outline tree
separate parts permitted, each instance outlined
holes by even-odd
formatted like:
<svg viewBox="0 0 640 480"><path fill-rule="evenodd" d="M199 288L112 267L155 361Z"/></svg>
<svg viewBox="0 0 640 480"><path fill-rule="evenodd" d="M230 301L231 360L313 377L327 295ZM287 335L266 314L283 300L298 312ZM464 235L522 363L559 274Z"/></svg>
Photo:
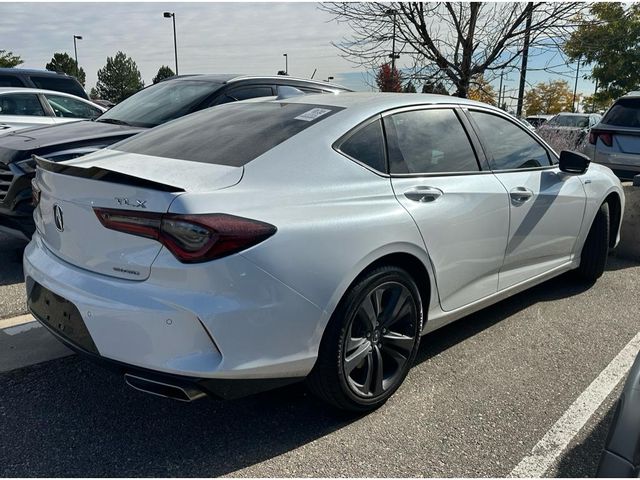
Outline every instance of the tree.
<svg viewBox="0 0 640 480"><path fill-rule="evenodd" d="M564 111L571 111L573 104L573 93L566 81L562 80L552 80L546 83L541 82L527 92L524 99L525 108L528 115L539 114L555 114Z"/></svg>
<svg viewBox="0 0 640 480"><path fill-rule="evenodd" d="M86 76L84 71L81 67L77 70L76 60L66 53L54 53L54 54L50 62L45 65L46 70L65 73L65 74L76 77L79 82L84 86L85 84Z"/></svg>
<svg viewBox="0 0 640 480"><path fill-rule="evenodd" d="M497 105L496 93L490 83L486 81L482 75L481 75L473 79L468 94L469 99L493 105Z"/></svg>
<svg viewBox="0 0 640 480"><path fill-rule="evenodd" d="M427 93L445 95L449 95L448 91L442 82L436 82L438 83L430 82L426 82L422 88L422 93Z"/></svg>
<svg viewBox="0 0 640 480"><path fill-rule="evenodd" d="M564 50L573 61L580 60L593 66L590 77L597 80L599 88L595 96L597 102L605 103L633 90L640 89L640 58L640 4L635 3L628 7L620 3L597 3L591 4L589 22L577 28L564 45Z"/></svg>
<svg viewBox="0 0 640 480"><path fill-rule="evenodd" d="M600 98L596 95L592 95L583 97L581 101L582 111L586 113L598 113L604 111L610 107L614 99L606 98Z"/></svg>
<svg viewBox="0 0 640 480"><path fill-rule="evenodd" d="M96 85L96 92L100 98L119 103L144 87L144 83L136 64L130 57L126 56L123 52L119 51L114 57L107 57L107 62L105 66L97 72L98 81Z"/></svg>
<svg viewBox="0 0 640 480"><path fill-rule="evenodd" d="M391 67L387 62L386 64L381 65L376 76L376 84L381 92L402 92L401 76L397 69Z"/></svg>
<svg viewBox="0 0 640 480"><path fill-rule="evenodd" d="M416 89L414 85L410 80L403 88L403 92L406 93L416 93Z"/></svg>
<svg viewBox="0 0 640 480"><path fill-rule="evenodd" d="M321 4L319 8L334 15L335 21L348 23L354 34L335 46L351 61L372 69L388 58L395 30L396 51L409 60L405 64L412 63L412 76L444 81L453 86L458 96L466 98L473 78L483 74L490 82L503 69L508 72L518 66L522 53L525 34L529 32L531 48L547 49L574 28L577 13L587 8L579 2L510 2L506 3L488 2L429 2L367 3L338 2ZM530 14L532 20L530 28L525 28Z"/></svg>
<svg viewBox="0 0 640 480"><path fill-rule="evenodd" d="M92 99L99 99L100 97L95 87L92 87L90 91L89 96Z"/></svg>
<svg viewBox="0 0 640 480"><path fill-rule="evenodd" d="M175 74L172 69L168 66L167 66L162 65L159 69L156 75L152 80L153 84L155 84L164 79L174 76Z"/></svg>
<svg viewBox="0 0 640 480"><path fill-rule="evenodd" d="M24 61L18 55L14 55L13 52L5 50L0 49L0 68L11 68L15 67L24 63Z"/></svg>

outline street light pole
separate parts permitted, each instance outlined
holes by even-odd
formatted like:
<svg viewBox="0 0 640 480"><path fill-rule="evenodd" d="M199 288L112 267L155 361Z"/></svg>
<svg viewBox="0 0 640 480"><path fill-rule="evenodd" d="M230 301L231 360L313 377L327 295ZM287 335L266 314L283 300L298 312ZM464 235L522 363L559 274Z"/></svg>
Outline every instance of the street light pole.
<svg viewBox="0 0 640 480"><path fill-rule="evenodd" d="M288 75L288 55L289 54L285 53L283 55L285 58L285 75Z"/></svg>
<svg viewBox="0 0 640 480"><path fill-rule="evenodd" d="M82 36L77 35L73 35L74 47L75 60L75 64L76 78L79 79L79 69L78 62L77 49L76 40L82 40Z"/></svg>
<svg viewBox="0 0 640 480"><path fill-rule="evenodd" d="M172 18L173 22L174 47L175 59L175 65L176 69L175 74L178 75L178 63L177 44L176 27L175 12L164 12L163 14L164 18Z"/></svg>

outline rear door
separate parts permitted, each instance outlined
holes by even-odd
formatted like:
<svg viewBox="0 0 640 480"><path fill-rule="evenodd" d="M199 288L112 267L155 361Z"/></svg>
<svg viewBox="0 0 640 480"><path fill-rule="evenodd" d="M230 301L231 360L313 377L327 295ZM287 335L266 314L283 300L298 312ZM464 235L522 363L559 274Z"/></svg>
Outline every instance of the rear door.
<svg viewBox="0 0 640 480"><path fill-rule="evenodd" d="M505 189L490 171L482 170L471 140L463 124L466 120L453 108L427 108L421 107L392 112L383 116L388 146L388 160L392 186L398 200L414 219L421 233L434 268L442 308L447 311L459 308L496 292L498 288L498 274L503 261L508 231L509 207Z"/></svg>
<svg viewBox="0 0 640 480"><path fill-rule="evenodd" d="M25 128L33 126L46 125L50 125L54 124L54 119L46 113L37 94L33 93L7 93L0 96L0 123L16 128Z"/></svg>
<svg viewBox="0 0 640 480"><path fill-rule="evenodd" d="M499 284L501 290L565 264L571 260L575 243L581 227L586 201L586 196L581 180L576 176L561 172L544 146L532 135L518 124L505 116L487 111L470 109L469 114L480 137L491 168L509 194L510 214L508 241Z"/></svg>

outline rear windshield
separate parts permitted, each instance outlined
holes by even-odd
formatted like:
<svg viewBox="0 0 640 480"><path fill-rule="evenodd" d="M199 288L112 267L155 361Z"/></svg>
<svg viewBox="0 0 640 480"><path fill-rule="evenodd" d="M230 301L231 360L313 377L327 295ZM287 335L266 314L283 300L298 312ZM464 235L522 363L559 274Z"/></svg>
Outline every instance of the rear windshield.
<svg viewBox="0 0 640 480"><path fill-rule="evenodd" d="M640 128L640 98L619 99L609 110L602 121L603 123L614 126L629 127Z"/></svg>
<svg viewBox="0 0 640 480"><path fill-rule="evenodd" d="M242 166L309 127L331 116L342 108L332 106L286 103L252 102L250 103L234 103L212 108L193 114L127 139L110 147L115 150L140 154L237 167Z"/></svg>
<svg viewBox="0 0 640 480"><path fill-rule="evenodd" d="M566 127L575 127L584 128L589 126L589 116L567 115L559 115L554 117L547 122L547 125Z"/></svg>
<svg viewBox="0 0 640 480"><path fill-rule="evenodd" d="M47 76L33 76L29 76L37 88L62 92L78 96L86 99L87 95L78 82L72 78L60 76L61 77Z"/></svg>

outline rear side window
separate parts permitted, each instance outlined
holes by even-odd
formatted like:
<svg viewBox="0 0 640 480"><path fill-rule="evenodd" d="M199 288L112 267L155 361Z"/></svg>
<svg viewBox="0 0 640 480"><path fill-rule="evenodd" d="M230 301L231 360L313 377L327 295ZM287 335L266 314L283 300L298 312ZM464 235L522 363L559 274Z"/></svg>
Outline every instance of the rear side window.
<svg viewBox="0 0 640 480"><path fill-rule="evenodd" d="M309 127L325 120L343 108L331 106L287 103L257 102L257 103L234 103L205 110L176 120L125 140L110 147L115 150L140 154L237 167L242 166Z"/></svg>
<svg viewBox="0 0 640 480"><path fill-rule="evenodd" d="M448 173L480 171L477 160L467 135L455 112L451 109L429 109L401 112L384 118L389 152L389 169L392 174Z"/></svg>
<svg viewBox="0 0 640 480"><path fill-rule="evenodd" d="M640 98L632 98L624 99L624 98L617 101L609 110L605 115L602 122L609 125L615 126L636 128L640 128Z"/></svg>
<svg viewBox="0 0 640 480"><path fill-rule="evenodd" d="M102 111L77 99L58 95L44 94L45 97L57 117L76 118L96 118L102 114Z"/></svg>
<svg viewBox="0 0 640 480"><path fill-rule="evenodd" d="M224 93L216 103L217 104L222 104L236 101L240 101L254 98L265 97L274 95L273 90L270 86L249 86L229 90Z"/></svg>
<svg viewBox="0 0 640 480"><path fill-rule="evenodd" d="M470 111L471 116L475 122L483 138L485 147L488 151L489 160L492 170L504 170L543 167L551 165L548 153L537 141L522 128L507 120L493 114L476 111Z"/></svg>
<svg viewBox="0 0 640 480"><path fill-rule="evenodd" d="M0 87L22 87L26 86L24 84L18 77L10 75L0 75Z"/></svg>
<svg viewBox="0 0 640 480"><path fill-rule="evenodd" d="M0 115L40 116L46 115L36 94L7 94L5 95L0 95Z"/></svg>
<svg viewBox="0 0 640 480"><path fill-rule="evenodd" d="M380 119L370 123L366 126L358 130L338 146L339 150L350 157L359 161L380 172L386 172L383 132Z"/></svg>
<svg viewBox="0 0 640 480"><path fill-rule="evenodd" d="M47 76L30 76L30 78L36 86L38 88L63 92L75 95L84 98L88 97L86 93L74 78L59 76L61 77Z"/></svg>

